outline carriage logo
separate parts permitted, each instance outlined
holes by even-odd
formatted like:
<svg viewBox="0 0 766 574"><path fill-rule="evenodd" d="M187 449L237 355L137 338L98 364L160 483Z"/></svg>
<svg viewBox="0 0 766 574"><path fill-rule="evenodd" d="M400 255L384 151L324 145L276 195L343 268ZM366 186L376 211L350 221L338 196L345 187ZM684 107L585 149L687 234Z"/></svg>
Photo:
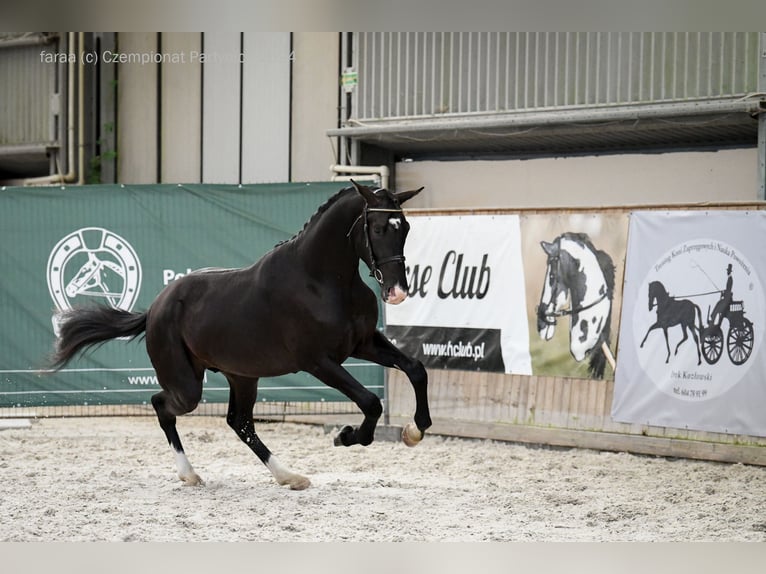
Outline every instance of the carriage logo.
<svg viewBox="0 0 766 574"><path fill-rule="evenodd" d="M72 308L76 303L95 298L114 308L131 310L136 303L141 285L141 265L135 250L124 238L106 229L98 227L85 227L69 233L54 246L48 260L46 273L49 292L58 310L62 311ZM55 315L53 321L54 332L58 335L58 326Z"/></svg>
<svg viewBox="0 0 766 574"><path fill-rule="evenodd" d="M763 317L764 309L763 291L753 267L741 252L720 240L698 239L674 247L654 264L638 292L643 301L634 306L634 335L640 364L657 386L665 392L687 400L705 400L721 394L737 383L748 369L748 362L760 345L763 326L752 319Z"/></svg>

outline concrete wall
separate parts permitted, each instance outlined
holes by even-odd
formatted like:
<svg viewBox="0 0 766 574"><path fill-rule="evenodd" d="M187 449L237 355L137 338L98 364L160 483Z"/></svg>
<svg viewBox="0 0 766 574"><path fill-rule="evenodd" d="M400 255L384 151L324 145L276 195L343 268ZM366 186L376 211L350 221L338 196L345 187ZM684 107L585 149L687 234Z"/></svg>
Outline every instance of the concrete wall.
<svg viewBox="0 0 766 574"><path fill-rule="evenodd" d="M301 32L293 34L293 49L292 132L291 145L292 181L326 181L332 176L328 166L337 162L334 153L336 143L325 135L326 130L336 127L338 122L339 72L338 62L340 35L335 32Z"/></svg>
<svg viewBox="0 0 766 574"><path fill-rule="evenodd" d="M160 178L162 183L199 183L201 178L201 116L200 111L202 86L201 82L202 70L198 64L188 61L181 63L162 64L161 83L161 155ZM171 53L201 51L202 37L200 33L163 33L161 37L163 51Z"/></svg>
<svg viewBox="0 0 766 574"><path fill-rule="evenodd" d="M407 208L508 207L595 207L603 205L634 205L691 202L757 201L757 148L712 151L696 151L655 154L633 154L494 161L419 161L396 163L396 189L407 189L424 185L426 189L407 204Z"/></svg>
<svg viewBox="0 0 766 574"><path fill-rule="evenodd" d="M202 107L202 182L207 183L239 183L240 137L241 108L240 104L241 84L240 63L230 58L231 54L241 52L241 37L240 33L222 32L212 32L203 34L203 51L211 56L211 60L203 65Z"/></svg>
<svg viewBox="0 0 766 574"><path fill-rule="evenodd" d="M117 174L118 182L129 184L156 183L158 179L158 113L159 109L158 92L158 64L152 63L144 64L137 62L118 65L117 111ZM118 50L124 53L149 52L157 50L158 35L154 33L121 33L118 37Z"/></svg>
<svg viewBox="0 0 766 574"><path fill-rule="evenodd" d="M117 129L118 161L117 181L121 183L255 183L297 181L327 181L332 176L328 166L336 162L332 141L326 135L326 130L337 126L339 81L339 34L335 32L309 33L269 32L216 32L212 33L118 33L118 52L127 55L154 54L183 56L183 61L112 63L118 75Z"/></svg>

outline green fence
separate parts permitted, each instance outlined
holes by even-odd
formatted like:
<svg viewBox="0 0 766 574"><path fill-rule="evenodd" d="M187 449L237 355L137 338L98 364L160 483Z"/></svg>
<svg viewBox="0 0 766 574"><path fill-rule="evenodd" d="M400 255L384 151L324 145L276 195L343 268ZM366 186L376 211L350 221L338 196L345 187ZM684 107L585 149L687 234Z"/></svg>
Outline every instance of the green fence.
<svg viewBox="0 0 766 574"><path fill-rule="evenodd" d="M7 187L0 189L0 408L32 406L146 404L158 388L143 342L111 341L55 374L39 372L55 341L54 311L89 301L109 302L126 309L145 310L166 285L191 270L208 267L246 267L279 242L292 237L323 202L341 187L338 183L268 184L240 186L202 185L126 185L30 188ZM260 380L259 401L345 401L345 397L305 373ZM381 397L383 393L383 371L377 365L351 360L345 365L358 380ZM220 374L206 372L203 402L227 402L229 385Z"/></svg>

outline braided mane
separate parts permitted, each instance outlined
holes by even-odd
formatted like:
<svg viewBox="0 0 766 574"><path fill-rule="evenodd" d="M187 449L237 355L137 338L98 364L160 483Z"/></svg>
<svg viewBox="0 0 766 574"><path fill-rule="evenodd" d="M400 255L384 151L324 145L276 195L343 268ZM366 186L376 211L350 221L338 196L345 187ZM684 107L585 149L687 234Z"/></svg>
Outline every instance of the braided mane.
<svg viewBox="0 0 766 574"><path fill-rule="evenodd" d="M322 204L317 209L315 213L307 220L302 228L294 235L288 239L279 242L274 246L276 247L294 240L303 234L306 229L310 226L345 194L346 194L354 189L349 187L341 189L330 197Z"/></svg>
<svg viewBox="0 0 766 574"><path fill-rule="evenodd" d="M294 240L301 236L305 231L309 227L324 213L343 196L354 191L354 187L347 187L341 189L329 198L317 208L316 212L309 218L301 229L289 239L278 242L275 246L276 247ZM394 202L395 207L399 208L399 203L395 196L387 190L377 190L380 191L384 191L387 197Z"/></svg>

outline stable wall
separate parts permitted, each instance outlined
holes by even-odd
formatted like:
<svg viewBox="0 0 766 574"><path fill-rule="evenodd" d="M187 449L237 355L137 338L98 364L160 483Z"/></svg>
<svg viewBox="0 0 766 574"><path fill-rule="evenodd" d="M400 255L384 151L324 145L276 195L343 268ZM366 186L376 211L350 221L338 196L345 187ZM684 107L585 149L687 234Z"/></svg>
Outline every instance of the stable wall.
<svg viewBox="0 0 766 574"><path fill-rule="evenodd" d="M757 201L757 148L659 153L583 156L503 160L427 161L404 161L396 164L396 189L407 189L425 186L425 190L407 204L407 208L470 208L493 207L526 208L555 207L587 207L692 202Z"/></svg>

